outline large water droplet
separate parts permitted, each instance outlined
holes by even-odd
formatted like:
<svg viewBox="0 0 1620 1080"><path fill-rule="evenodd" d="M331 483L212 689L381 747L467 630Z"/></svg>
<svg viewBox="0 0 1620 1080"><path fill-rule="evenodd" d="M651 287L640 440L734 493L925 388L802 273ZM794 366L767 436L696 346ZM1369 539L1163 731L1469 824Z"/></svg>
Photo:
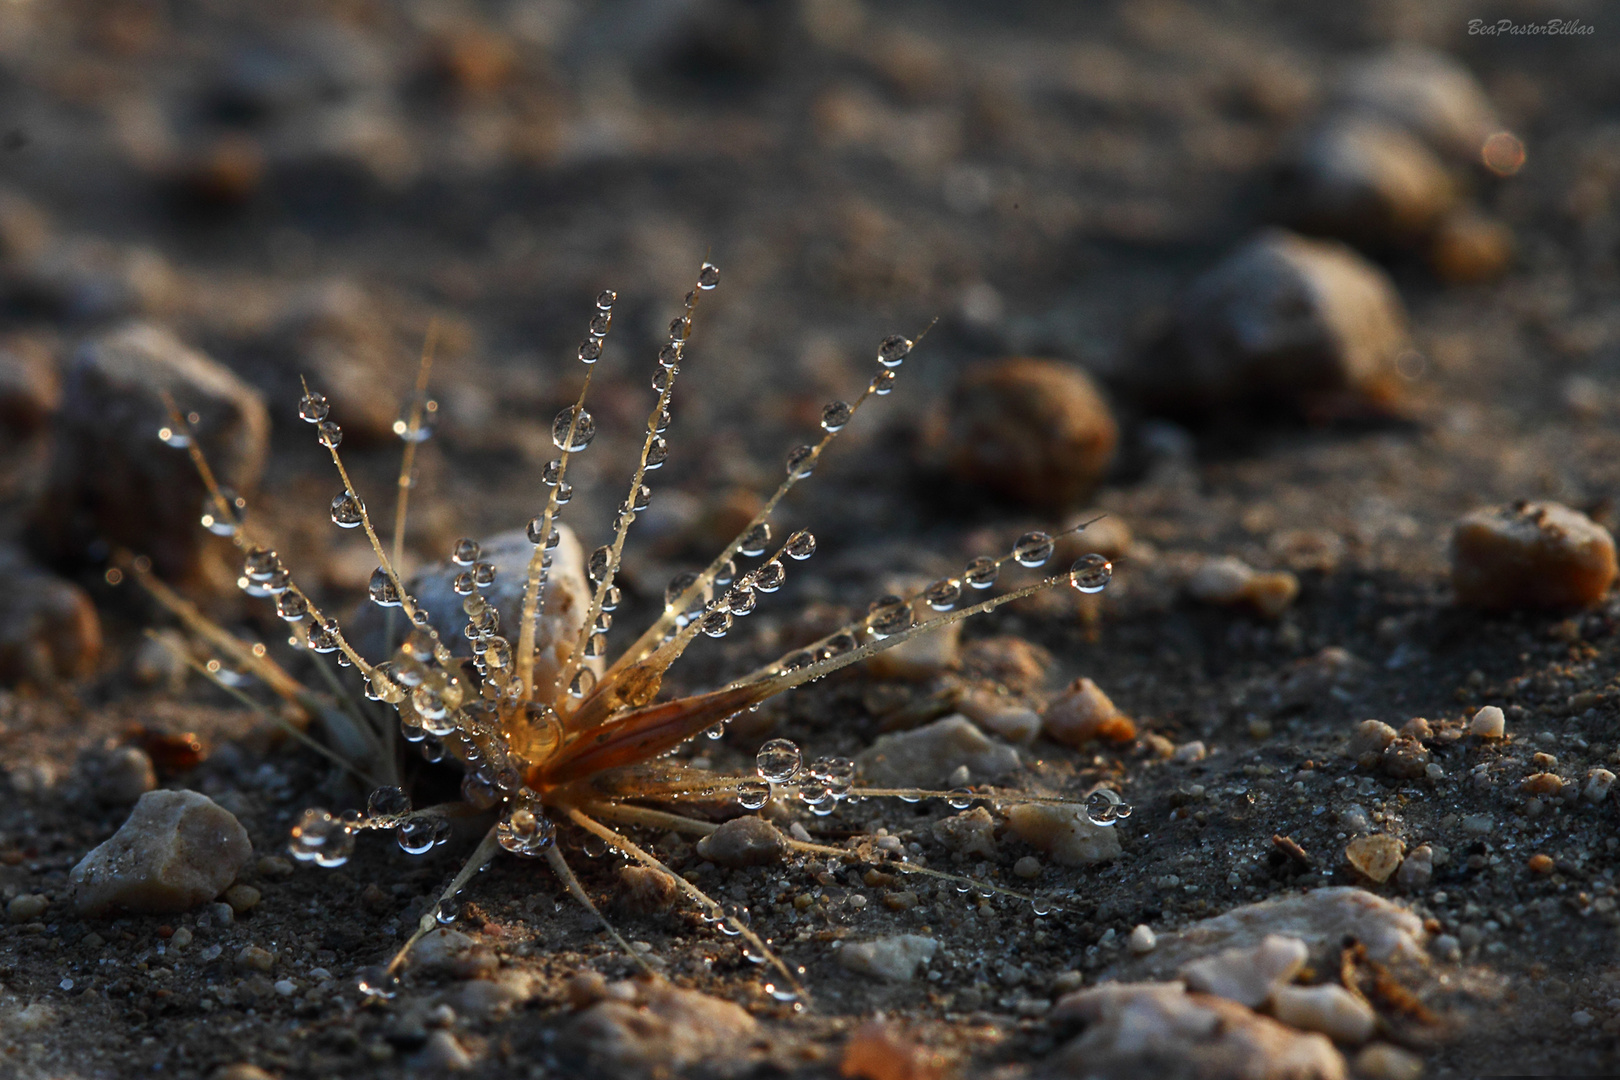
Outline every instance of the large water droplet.
<svg viewBox="0 0 1620 1080"><path fill-rule="evenodd" d="M282 566L276 552L260 547L254 547L247 552L244 558L243 574L255 581L267 581Z"/></svg>
<svg viewBox="0 0 1620 1080"><path fill-rule="evenodd" d="M901 335L891 335L882 341L878 355L878 361L886 368L894 368L901 364L912 349L913 342Z"/></svg>
<svg viewBox="0 0 1620 1080"><path fill-rule="evenodd" d="M784 547L787 555L794 560L800 561L810 558L816 550L816 540L812 533L805 530L799 530L789 536Z"/></svg>
<svg viewBox="0 0 1620 1080"><path fill-rule="evenodd" d="M593 365L601 356L603 349L602 341L597 337L590 337L580 344L577 351L578 360L588 365Z"/></svg>
<svg viewBox="0 0 1620 1080"><path fill-rule="evenodd" d="M699 580L699 574L692 571L683 571L675 575L666 586L665 597L666 607L673 607L678 604L682 595Z"/></svg>
<svg viewBox="0 0 1620 1080"><path fill-rule="evenodd" d="M341 866L350 858L354 845L353 833L347 825L325 810L314 808L307 810L290 832L288 851L295 859L325 867Z"/></svg>
<svg viewBox="0 0 1620 1080"><path fill-rule="evenodd" d="M890 637L909 628L913 621L912 611L909 603L903 598L892 594L888 594L872 602L869 609L868 626L873 635L880 639Z"/></svg>
<svg viewBox="0 0 1620 1080"><path fill-rule="evenodd" d="M320 423L318 427L318 440L325 446L331 449L335 449L342 443L342 429L337 423L327 420Z"/></svg>
<svg viewBox="0 0 1620 1080"><path fill-rule="evenodd" d="M230 488L221 488L217 499L211 494L205 498L200 517L201 524L213 534L223 536L233 536L240 529L246 514L246 500Z"/></svg>
<svg viewBox="0 0 1620 1080"><path fill-rule="evenodd" d="M771 786L769 782L762 779L746 779L738 782L736 790L738 803L746 810L758 810L764 807L769 800L771 791Z"/></svg>
<svg viewBox="0 0 1620 1080"><path fill-rule="evenodd" d="M870 392L877 396L886 396L892 392L896 376L896 371L884 369L876 373L870 383Z"/></svg>
<svg viewBox="0 0 1620 1080"><path fill-rule="evenodd" d="M368 594L373 603L385 608L401 606L400 591L390 576L382 567L373 569L368 585Z"/></svg>
<svg viewBox="0 0 1620 1080"><path fill-rule="evenodd" d="M999 574L999 563L993 558L982 556L969 561L962 578L972 588L982 590L993 586Z"/></svg>
<svg viewBox="0 0 1620 1080"><path fill-rule="evenodd" d="M1050 559L1055 548L1055 544L1051 536L1041 531L1032 531L1021 536L1015 544L1012 553L1015 560L1024 567L1033 568L1042 566Z"/></svg>
<svg viewBox="0 0 1620 1080"><path fill-rule="evenodd" d="M779 738L768 741L761 746L756 756L756 770L763 780L772 783L787 783L798 773L802 764L802 753L797 745L790 740Z"/></svg>
<svg viewBox="0 0 1620 1080"><path fill-rule="evenodd" d="M822 409L821 422L822 428L830 433L838 431L848 424L852 416L852 407L847 403L840 400L829 403Z"/></svg>
<svg viewBox="0 0 1620 1080"><path fill-rule="evenodd" d="M327 618L310 626L307 635L307 644L310 649L319 654L329 654L338 651L341 631L335 619Z"/></svg>
<svg viewBox="0 0 1620 1080"><path fill-rule="evenodd" d="M608 288L599 293L596 299L596 306L603 311L609 311L617 301L617 292Z"/></svg>
<svg viewBox="0 0 1620 1080"><path fill-rule="evenodd" d="M967 809L974 801L973 793L968 788L953 788L947 793L945 800L950 807L960 810Z"/></svg>
<svg viewBox="0 0 1620 1080"><path fill-rule="evenodd" d="M364 997L389 1001L397 995L399 983L397 978L390 973L386 965L372 965L361 970L356 979L356 988Z"/></svg>
<svg viewBox="0 0 1620 1080"><path fill-rule="evenodd" d="M434 846L434 827L431 819L415 818L402 821L396 829L396 840L401 850L410 855L424 854Z"/></svg>
<svg viewBox="0 0 1620 1080"><path fill-rule="evenodd" d="M752 574L753 588L759 592L766 593L774 593L780 589L785 581L786 573L781 563L775 560L771 560L759 566Z"/></svg>
<svg viewBox="0 0 1620 1080"><path fill-rule="evenodd" d="M537 857L554 842L556 831L555 823L530 806L518 806L496 826L497 840L505 850L526 857Z"/></svg>
<svg viewBox="0 0 1620 1080"><path fill-rule="evenodd" d="M450 558L453 563L459 566L472 566L479 560L481 549L477 541L470 538L463 537L457 540L452 547Z"/></svg>
<svg viewBox="0 0 1620 1080"><path fill-rule="evenodd" d="M307 616L309 608L307 600L299 593L289 590L280 595L277 600L277 613L279 617L288 622L295 623L301 621Z"/></svg>
<svg viewBox="0 0 1620 1080"><path fill-rule="evenodd" d="M488 588L493 585L497 571L494 564L486 561L480 561L473 566L472 570L474 585L480 589Z"/></svg>
<svg viewBox="0 0 1620 1080"><path fill-rule="evenodd" d="M596 431L594 419L588 411L580 409L577 423L575 419L575 407L571 406L562 410L554 420L552 434L554 444L560 449L572 452L583 451L594 438ZM571 425L573 429L572 443L568 440Z"/></svg>
<svg viewBox="0 0 1620 1080"><path fill-rule="evenodd" d="M344 491L333 498L331 506L331 520L341 528L354 528L363 524L365 513L362 500L356 495Z"/></svg>
<svg viewBox="0 0 1620 1080"><path fill-rule="evenodd" d="M317 424L325 420L330 411L330 405L326 395L312 391L305 394L299 402L298 410L300 418L309 423Z"/></svg>
<svg viewBox="0 0 1620 1080"><path fill-rule="evenodd" d="M1072 566L1069 575L1071 584L1081 592L1091 594L1099 593L1107 587L1111 580L1113 569L1111 562L1100 554L1092 553L1080 557Z"/></svg>
<svg viewBox="0 0 1620 1080"><path fill-rule="evenodd" d="M382 786L373 791L368 798L367 814L378 827L392 827L411 811L411 800L402 788L395 786Z"/></svg>
<svg viewBox="0 0 1620 1080"><path fill-rule="evenodd" d="M795 479L803 479L813 475L817 455L814 447L809 445L800 445L789 452L786 461L786 471L788 476Z"/></svg>
<svg viewBox="0 0 1620 1080"><path fill-rule="evenodd" d="M569 688L570 695L575 698L583 698L595 688L596 678L595 672L588 668L582 668L576 674Z"/></svg>
<svg viewBox="0 0 1620 1080"><path fill-rule="evenodd" d="M934 611L948 611L957 605L962 598L963 588L960 580L953 578L946 578L934 582L928 586L924 593L924 599Z"/></svg>
<svg viewBox="0 0 1620 1080"><path fill-rule="evenodd" d="M714 264L706 262L701 266L698 281L698 288L706 291L714 289L718 285L720 277L720 269Z"/></svg>
<svg viewBox="0 0 1620 1080"><path fill-rule="evenodd" d="M701 632L712 638L719 638L724 637L731 627L732 617L728 611L718 609L708 612L702 619L700 625Z"/></svg>
<svg viewBox="0 0 1620 1080"><path fill-rule="evenodd" d="M1085 812L1088 819L1095 825L1109 827L1130 816L1132 808L1118 793L1108 788L1098 788L1087 797L1085 804Z"/></svg>
<svg viewBox="0 0 1620 1080"><path fill-rule="evenodd" d="M755 557L763 554L771 539L771 529L768 522L759 522L751 527L744 535L738 549L743 556Z"/></svg>
<svg viewBox="0 0 1620 1080"><path fill-rule="evenodd" d="M824 756L815 760L810 767L810 772L814 778L826 784L829 792L836 799L841 799L847 795L853 785L856 769L854 761L848 758L833 756Z"/></svg>

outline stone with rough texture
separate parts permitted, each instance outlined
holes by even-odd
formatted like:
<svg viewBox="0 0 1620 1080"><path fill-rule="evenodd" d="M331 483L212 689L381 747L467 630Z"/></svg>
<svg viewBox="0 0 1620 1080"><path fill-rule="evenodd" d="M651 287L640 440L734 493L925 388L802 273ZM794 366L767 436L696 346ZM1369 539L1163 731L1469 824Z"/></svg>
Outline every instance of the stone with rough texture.
<svg viewBox="0 0 1620 1080"><path fill-rule="evenodd" d="M565 1023L559 1034L560 1048L567 1054L616 1071L647 1070L676 1073L702 1061L706 1071L724 1072L744 1062L757 1032L757 1022L740 1006L659 980L648 984L633 984L634 1000L625 1001L612 996L586 1007Z"/></svg>
<svg viewBox="0 0 1620 1080"><path fill-rule="evenodd" d="M856 758L861 777L868 786L940 789L952 786L952 775L960 768L966 767L972 783L992 782L1006 776L1021 765L1015 748L990 738L962 715L953 715L914 730L882 736Z"/></svg>
<svg viewBox="0 0 1620 1080"><path fill-rule="evenodd" d="M1292 979L1304 965L1307 957L1306 945L1300 939L1279 935L1268 935L1255 946L1230 948L1198 959L1181 968L1180 973L1189 989L1231 1000L1252 1008L1265 1002L1278 987Z"/></svg>
<svg viewBox="0 0 1620 1080"><path fill-rule="evenodd" d="M1050 702L1042 715L1043 729L1050 738L1077 748L1096 739L1119 743L1132 741L1136 735L1136 726L1091 679L1082 677L1070 684L1065 691Z"/></svg>
<svg viewBox="0 0 1620 1080"><path fill-rule="evenodd" d="M995 833L996 823L989 811L983 806L976 806L970 810L941 819L934 824L933 831L936 838L952 851L962 855L973 856L994 857L996 850Z"/></svg>
<svg viewBox="0 0 1620 1080"><path fill-rule="evenodd" d="M585 571L585 556L580 543L568 525L558 525L560 537L548 575L543 609L537 624L534 676L538 686L550 686L572 649L593 595ZM529 560L535 549L523 529L497 534L481 544L480 559L496 566L495 584L480 593L498 609L501 633L509 638L515 652ZM446 560L413 576L406 584L444 640L458 656L471 656L471 646L462 632L467 623L461 596L452 589L456 575L467 569ZM373 655L381 654L386 613L369 601L356 611L350 637ZM602 657L585 660L585 665L600 674L603 667Z"/></svg>
<svg viewBox="0 0 1620 1080"><path fill-rule="evenodd" d="M1084 1031L1040 1066L1039 1077L1108 1080L1302 1080L1345 1080L1345 1061L1328 1039L1318 1034L1303 1034L1226 999L1188 992L1178 983L1114 983L1079 991L1060 999L1049 1015L1054 1020L1084 1023Z"/></svg>
<svg viewBox="0 0 1620 1080"><path fill-rule="evenodd" d="M1167 336L1138 372L1141 392L1153 404L1196 414L1238 403L1272 403L1306 410L1345 398L1382 402L1394 393L1395 360L1408 346L1407 317L1389 275L1340 242L1312 240L1273 228L1252 239L1194 282L1179 301Z"/></svg>
<svg viewBox="0 0 1620 1080"><path fill-rule="evenodd" d="M1305 233L1338 237L1366 248L1408 247L1433 233L1456 199L1455 187L1441 159L1417 137L1397 125L1372 116L1353 114L1332 117L1304 139L1285 167L1282 178L1283 218Z"/></svg>
<svg viewBox="0 0 1620 1080"><path fill-rule="evenodd" d="M1616 578L1617 569L1615 545L1609 531L1581 513L1555 502L1521 503L1475 510L1457 521L1451 537L1451 579L1459 604L1494 611L1525 609L1564 609L1588 607L1601 601Z"/></svg>
<svg viewBox="0 0 1620 1080"><path fill-rule="evenodd" d="M1085 372L1071 364L1048 359L1013 358L971 366L960 379L950 398L947 438L952 474L989 489L998 496L1047 510L1075 506L1101 479L1113 457L1119 429L1102 394Z"/></svg>
<svg viewBox="0 0 1620 1080"><path fill-rule="evenodd" d="M711 834L700 839L696 845L698 855L721 866L740 867L763 865L780 861L787 846L786 837L769 822L754 816L742 816L723 823Z"/></svg>
<svg viewBox="0 0 1620 1080"><path fill-rule="evenodd" d="M1051 856L1056 863L1066 866L1080 866L1108 862L1120 856L1123 850L1115 827L1094 825L1079 807L1048 804L1022 804L1009 807L1006 813L1010 829L1020 840Z"/></svg>
<svg viewBox="0 0 1620 1080"><path fill-rule="evenodd" d="M234 879L253 852L246 832L234 816L205 796L191 791L151 791L141 797L126 823L111 838L87 854L68 874L75 905L81 915L100 916L117 909L153 914L182 912L218 896Z"/></svg>
<svg viewBox="0 0 1620 1080"><path fill-rule="evenodd" d="M197 414L196 434L219 481L249 498L262 473L268 451L269 418L259 394L218 363L181 342L174 334L156 325L136 323L93 337L80 347L66 375L49 478L34 521L32 542L41 555L57 562L100 561L109 542L149 556L157 575L169 581L229 587L236 579L240 556L226 545L212 543L199 522L207 493L188 455L160 441L157 431L171 422L163 394L170 395L180 410Z"/></svg>
<svg viewBox="0 0 1620 1080"><path fill-rule="evenodd" d="M1303 1030L1318 1032L1342 1043L1358 1045L1370 1038L1376 1028L1377 1017L1370 1005L1338 984L1328 983L1314 986L1279 986L1273 993L1271 999L1272 1014L1277 1020Z"/></svg>
<svg viewBox="0 0 1620 1080"><path fill-rule="evenodd" d="M839 953L840 964L847 970L860 974L873 975L890 981L903 982L913 978L919 965L931 960L938 948L938 943L934 938L908 934L901 934L864 942L846 943Z"/></svg>

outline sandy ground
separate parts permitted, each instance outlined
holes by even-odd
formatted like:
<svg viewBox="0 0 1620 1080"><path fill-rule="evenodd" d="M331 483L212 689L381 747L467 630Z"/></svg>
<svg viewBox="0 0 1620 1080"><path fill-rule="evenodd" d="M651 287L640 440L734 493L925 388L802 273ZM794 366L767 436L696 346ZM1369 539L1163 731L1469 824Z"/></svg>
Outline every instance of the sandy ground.
<svg viewBox="0 0 1620 1080"><path fill-rule="evenodd" d="M1445 544L1455 517L1482 503L1552 497L1614 526L1620 331L1615 30L1602 6L1556 8L1594 24L1592 36L1494 39L1468 33L1469 5L1341 4L1313 13L1270 5L758 3L598 4L285 4L258 14L217 3L21 3L0 11L0 181L43 214L42 244L99 243L126 295L86 292L91 255L70 255L60 295L8 285L5 327L65 359L79 340L134 314L162 322L263 390L274 421L271 461L252 511L338 610L358 602L370 557L325 520L335 481L293 410L298 363L277 330L311 295L360 297L346 359L365 375L340 405L396 413L430 314L445 328L434 388L444 419L423 452L408 551L419 565L442 557L453 538L520 526L535 510L552 417L578 387L573 352L600 288L622 297L594 394L602 434L581 459L570 519L595 539L621 495L658 342L706 254L725 275L700 312L646 536L631 545L622 625L641 626L669 575L722 541L713 509L775 483L782 454L812 432L823 401L859 392L880 338L938 322L882 399L787 506L782 526L815 528L820 552L740 633L695 654L679 678L698 689L763 659L830 608L862 606L889 572L943 572L1052 518L953 482L924 441L959 370L1016 352L1060 357L1119 387L1186 281L1268 218L1268 171L1343 62L1398 38L1424 42L1462 59L1530 150L1525 170L1476 194L1515 234L1517 257L1500 281L1443 285L1413 256L1387 257L1422 355L1396 418L1356 424L1194 424L1191 457L1153 457L1164 436L1122 391L1120 463L1092 499L1136 537L1100 605L1060 594L977 620L963 638L970 678L1014 638L1046 656L1030 696L1090 675L1146 733L1209 747L1197 764L1161 761L1148 743L1082 752L1039 741L1019 786L1074 795L1105 779L1133 802L1120 860L1103 867L1046 867L1028 887L1065 896L1063 914L925 887L915 908L893 911L857 873L817 864L699 873L703 888L745 904L815 997L803 1013L772 1001L738 947L682 908L640 915L614 902L620 865L565 829L559 843L626 935L672 980L747 1006L762 1025L736 1072L831 1076L850 1027L880 1010L970 1074L1026 1075L1070 1034L1041 1017L1067 972L1100 973L1140 922L1164 932L1248 902L1315 885L1364 883L1341 857L1353 805L1378 828L1452 853L1422 889L1376 886L1462 941L1460 959L1438 959L1424 992L1439 1021L1404 1035L1433 1075L1614 1072L1620 1020L1613 801L1530 812L1516 784L1544 751L1567 778L1614 762L1616 602L1577 614L1482 616L1452 604ZM370 835L341 870L249 864L262 901L226 926L205 908L173 917L76 918L65 876L127 813L96 802L84 756L145 729L199 734L209 755L162 780L209 793L241 818L260 856L277 856L304 807L357 805L363 794L206 684L138 686L140 630L164 617L89 567L77 572L101 610L108 646L95 676L65 687L0 692L0 742L14 793L0 805L0 890L50 898L45 913L0 927L0 1071L24 1077L202 1075L244 1061L281 1076L396 1076L418 1069L434 1029L452 1030L480 1075L570 1075L568 979L585 970L626 978L636 970L540 865L501 857L472 882L458 926L527 989L498 1009L453 974L413 976L392 1003L361 1005L352 973L387 957L472 844L470 834L419 860ZM740 770L768 734L793 738L810 754L858 752L897 703L921 704L941 687L851 672L791 695L692 755ZM1442 778L1403 782L1354 767L1342 747L1357 720L1456 722L1492 702L1507 710L1510 744L1437 743ZM1177 569L1208 553L1282 567L1299 529L1331 534L1330 555L1297 563L1302 594L1279 620L1186 601ZM1004 836L992 857L953 857L930 827L949 808L869 801L802 824L834 840L884 827L936 866L1004 881L1027 848ZM932 934L942 951L913 982L876 984L838 966L832 944L899 932ZM347 460L380 506L397 464L397 442L354 435ZM6 527L21 531L39 459L11 458ZM278 641L267 611L213 599L232 626ZM1308 868L1274 857L1273 835L1288 835L1313 857ZM418 800L453 791L454 777L421 770ZM265 973L235 962L250 944L276 954ZM1552 6L1507 5L1515 19L1547 19ZM664 846L682 868L704 865L678 843Z"/></svg>

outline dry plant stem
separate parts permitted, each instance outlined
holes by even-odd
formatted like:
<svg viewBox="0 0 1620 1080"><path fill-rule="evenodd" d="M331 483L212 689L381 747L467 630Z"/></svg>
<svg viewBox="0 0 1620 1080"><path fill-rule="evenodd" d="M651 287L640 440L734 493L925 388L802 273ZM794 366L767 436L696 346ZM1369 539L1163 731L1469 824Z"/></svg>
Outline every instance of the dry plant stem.
<svg viewBox="0 0 1620 1080"><path fill-rule="evenodd" d="M397 976L411 950L418 941L437 926L436 910L439 904L453 900L475 873L501 849L493 826L481 840L457 874L441 893L437 902L419 918L417 927L388 964L387 971L390 976Z"/></svg>
<svg viewBox="0 0 1620 1080"><path fill-rule="evenodd" d="M571 895L594 915L622 952L631 958L648 974L652 974L653 970L642 955L631 948L619 932L605 917L588 895L554 843L546 848L545 855L549 865Z"/></svg>
<svg viewBox="0 0 1620 1080"><path fill-rule="evenodd" d="M554 685L553 698L560 698L582 663L586 645L594 632L595 622L602 612L607 593L614 585L624 546L633 515L627 512L622 517L615 531L606 571L594 589L591 602L567 661L559 673ZM664 388L660 392L648 417L642 449L629 488L626 505L631 505L645 477L647 463L658 432L655 426L669 404L680 367L679 363L668 369ZM684 348L691 335L691 322L703 290L694 286L691 307L686 309L686 325L680 343L684 358Z"/></svg>
<svg viewBox="0 0 1620 1080"><path fill-rule="evenodd" d="M425 338L418 371L414 394L405 432L400 471L397 480L397 492L392 543L392 560L396 567L403 567L405 536L410 492L413 486L414 461L422 423L438 330L438 321L435 317L430 319ZM384 648L385 655L392 652L395 626L398 609L389 607L386 618Z"/></svg>
<svg viewBox="0 0 1620 1080"><path fill-rule="evenodd" d="M618 832L603 825L576 808L569 807L565 810L570 819L618 850L648 867L668 874L682 892L699 904L712 920L722 920L759 951L784 977L800 1000L808 1004L810 996L794 974L755 932L738 920L724 912L720 905L695 885L674 872L661 861Z"/></svg>
<svg viewBox="0 0 1620 1080"><path fill-rule="evenodd" d="M519 637L514 669L523 686L523 701L534 701L533 669L536 637L536 622L542 603L542 581L545 571L545 559L551 534L556 525L559 508L558 495L564 483L579 423L594 373L594 366L587 372L573 408L565 445L561 448L557 484L550 489L542 516L541 543L536 546L528 565L520 618ZM566 705L568 698L557 698L557 703Z"/></svg>
<svg viewBox="0 0 1620 1080"><path fill-rule="evenodd" d="M385 552L371 520L370 516L358 494L336 448L328 445L328 452L344 486L345 493L355 500L360 509L362 527L380 565L398 592L402 608L414 624L417 610L414 599L408 594L393 562Z"/></svg>

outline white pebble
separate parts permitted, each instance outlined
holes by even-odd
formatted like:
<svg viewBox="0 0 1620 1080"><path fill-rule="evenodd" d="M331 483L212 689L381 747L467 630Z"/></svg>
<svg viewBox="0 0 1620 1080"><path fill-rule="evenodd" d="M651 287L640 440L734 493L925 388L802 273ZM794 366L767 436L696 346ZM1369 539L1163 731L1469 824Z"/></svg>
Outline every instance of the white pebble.
<svg viewBox="0 0 1620 1080"><path fill-rule="evenodd" d="M278 981L274 984L274 988L277 994L283 996L290 996L296 992L297 986L291 979L283 979Z"/></svg>
<svg viewBox="0 0 1620 1080"><path fill-rule="evenodd" d="M1377 1020L1375 1013L1367 1003L1336 984L1329 983L1317 986L1278 986L1272 996L1273 1015L1280 1021L1300 1029L1322 1033L1337 1041L1354 1045L1364 1042L1373 1034Z"/></svg>
<svg viewBox="0 0 1620 1080"><path fill-rule="evenodd" d="M1157 939L1153 930L1145 924L1139 924L1133 929L1128 940L1128 947L1132 953L1140 955L1153 951L1157 944Z"/></svg>
<svg viewBox="0 0 1620 1080"><path fill-rule="evenodd" d="M1369 1080L1417 1080L1422 1075L1423 1067L1421 1060L1411 1053L1386 1043L1374 1043L1364 1048L1355 1058L1354 1071L1357 1076Z"/></svg>
<svg viewBox="0 0 1620 1080"><path fill-rule="evenodd" d="M874 975L891 981L902 982L912 980L918 966L931 960L938 948L938 943L935 939L918 935L903 934L848 945L840 951L839 957L842 967L859 974Z"/></svg>
<svg viewBox="0 0 1620 1080"><path fill-rule="evenodd" d="M1235 947L1193 961L1182 968L1180 974L1189 989L1226 998L1252 1008L1256 1007L1270 997L1275 987L1290 980L1305 964L1308 952L1305 943L1297 938L1271 934L1251 948Z"/></svg>
<svg viewBox="0 0 1620 1080"><path fill-rule="evenodd" d="M1203 760L1207 755L1207 747L1201 740L1193 740L1176 748L1172 755L1171 760L1177 764L1189 764Z"/></svg>
<svg viewBox="0 0 1620 1080"><path fill-rule="evenodd" d="M1616 779L1615 774L1607 769L1595 768L1589 771L1587 781L1583 793L1584 798L1589 802L1600 803L1605 800Z"/></svg>
<svg viewBox="0 0 1620 1080"><path fill-rule="evenodd" d="M1469 733L1478 737L1495 739L1504 737L1505 729L1505 716L1501 708L1496 706L1485 706L1477 711L1470 723Z"/></svg>
<svg viewBox="0 0 1620 1080"><path fill-rule="evenodd" d="M1584 1010L1579 1010L1571 1015L1571 1020L1577 1027L1586 1027L1593 1023L1595 1018L1592 1014Z"/></svg>

